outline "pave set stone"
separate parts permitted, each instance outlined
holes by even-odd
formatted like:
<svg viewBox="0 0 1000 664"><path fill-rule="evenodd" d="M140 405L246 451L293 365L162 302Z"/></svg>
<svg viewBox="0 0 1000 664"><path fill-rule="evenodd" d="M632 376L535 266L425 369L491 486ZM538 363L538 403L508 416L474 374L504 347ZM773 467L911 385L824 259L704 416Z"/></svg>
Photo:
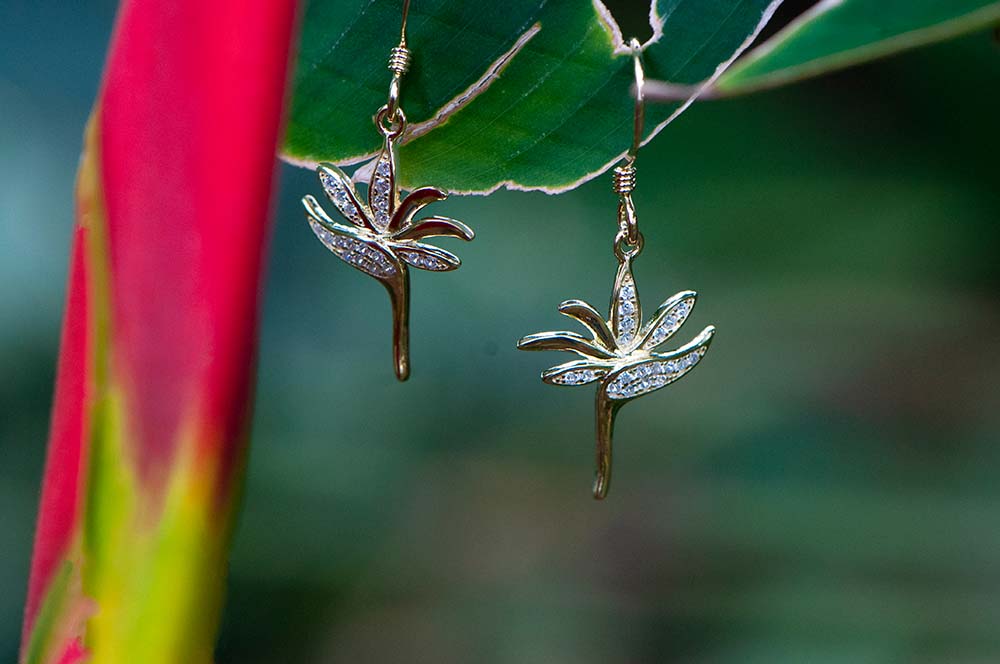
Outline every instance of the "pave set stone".
<svg viewBox="0 0 1000 664"><path fill-rule="evenodd" d="M325 172L320 171L320 176L321 183L331 199L344 217L353 223L358 226L362 226L363 222L361 216L364 212L359 211L360 204L353 200L353 196L347 189L343 182L339 179Z"/></svg>
<svg viewBox="0 0 1000 664"><path fill-rule="evenodd" d="M398 255L409 264L415 267L431 271L444 271L454 269L455 265L429 253L421 251L402 249L397 249Z"/></svg>
<svg viewBox="0 0 1000 664"><path fill-rule="evenodd" d="M628 345L633 339L639 324L638 300L634 281L630 274L626 274L617 295L617 310L618 314L616 334L619 344Z"/></svg>
<svg viewBox="0 0 1000 664"><path fill-rule="evenodd" d="M675 359L667 360L650 361L623 372L610 381L605 388L607 396L612 399L626 399L643 395L670 384L684 375L691 370L706 352L706 348L699 348Z"/></svg>
<svg viewBox="0 0 1000 664"><path fill-rule="evenodd" d="M375 167L371 183L370 202L374 218L374 224L381 232L388 226L390 219L390 198L393 194L393 185L391 177L390 156L388 151L383 151Z"/></svg>
<svg viewBox="0 0 1000 664"><path fill-rule="evenodd" d="M606 370L584 369L577 369L553 376L549 378L550 382L560 385L570 385L570 386L587 384L601 377L606 374Z"/></svg>
<svg viewBox="0 0 1000 664"><path fill-rule="evenodd" d="M678 330L684 323L694 305L694 298L687 298L670 308L643 346L647 349L653 348L664 342Z"/></svg>
<svg viewBox="0 0 1000 664"><path fill-rule="evenodd" d="M310 220L310 225L320 241L341 259L355 267L377 278L387 278L396 274L397 268L386 254L372 245L348 236L331 233L316 221Z"/></svg>

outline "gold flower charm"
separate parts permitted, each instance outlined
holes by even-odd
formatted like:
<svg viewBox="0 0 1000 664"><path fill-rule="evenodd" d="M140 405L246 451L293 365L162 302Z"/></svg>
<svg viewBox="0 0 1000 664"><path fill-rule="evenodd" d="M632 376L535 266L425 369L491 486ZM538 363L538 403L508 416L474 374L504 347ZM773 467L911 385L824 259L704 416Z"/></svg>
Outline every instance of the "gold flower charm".
<svg viewBox="0 0 1000 664"><path fill-rule="evenodd" d="M406 380L409 374L408 339L409 281L408 266L439 272L457 269L462 262L452 253L419 241L427 237L444 236L470 241L475 233L465 224L450 218L434 216L413 220L417 213L430 203L445 199L448 194L434 187L422 187L414 190L400 201L395 176L394 135L387 135L384 147L375 163L368 190L368 205L364 204L350 178L334 165L323 163L316 169L324 191L350 226L337 223L330 218L313 196L307 194L302 200L312 229L323 244L345 262L379 280L388 291L393 309L393 339L396 375L399 380Z"/></svg>
<svg viewBox="0 0 1000 664"><path fill-rule="evenodd" d="M593 490L596 499L606 497L610 480L613 423L618 410L630 400L657 390L674 382L692 370L706 352L715 333L714 326L708 326L691 342L673 351L660 353L653 351L673 336L690 314L697 296L694 291L683 291L666 300L656 311L648 323L641 325L642 317L639 299L631 268L632 255L621 255L610 306L610 320L605 320L591 305L579 300L568 300L559 305L559 312L582 323L592 335L591 339L569 331L546 332L526 336L518 342L518 349L570 351L584 358L550 368L541 374L542 380L548 384L575 386L599 382L596 398L597 471Z"/></svg>

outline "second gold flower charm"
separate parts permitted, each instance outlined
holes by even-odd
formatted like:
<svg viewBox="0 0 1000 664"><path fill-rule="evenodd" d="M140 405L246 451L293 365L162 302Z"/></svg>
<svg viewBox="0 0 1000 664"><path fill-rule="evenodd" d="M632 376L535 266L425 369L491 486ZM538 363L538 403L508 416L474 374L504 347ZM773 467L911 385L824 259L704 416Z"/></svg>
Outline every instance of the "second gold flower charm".
<svg viewBox="0 0 1000 664"><path fill-rule="evenodd" d="M644 243L632 198L636 180L635 160L642 140L644 114L643 86L644 80L638 40L631 40L635 74L635 104L632 146L614 172L614 190L619 195L618 230L612 246L619 265L612 293L609 316L607 320L592 306L580 300L568 300L559 305L559 312L582 323L591 334L591 339L570 331L544 332L523 337L516 346L522 350L570 351L583 358L550 368L541 374L542 381L552 385L573 386L598 383L595 401L596 425L596 470L593 491L595 498L602 499L608 494L611 472L613 428L617 412L628 401L663 388L689 373L706 353L715 333L714 326L708 326L690 342L672 351L656 352L658 348L673 336L688 318L697 297L693 291L682 291L664 301L647 323L643 325L642 312L631 264L642 250Z"/></svg>
<svg viewBox="0 0 1000 664"><path fill-rule="evenodd" d="M549 385L574 386L598 383L595 397L597 468L593 490L595 498L603 499L609 490L614 420L620 408L629 401L671 384L691 371L705 354L715 334L715 328L709 325L691 341L672 351L656 352L683 325L693 308L697 295L692 291L682 291L664 301L646 324L642 324L642 311L631 267L635 253L617 251L620 262L611 299L609 320L605 320L594 307L580 300L566 300L558 306L559 312L582 323L592 335L590 339L570 331L544 332L523 337L518 343L518 349L566 351L579 355L582 359L555 366L543 372L540 378Z"/></svg>

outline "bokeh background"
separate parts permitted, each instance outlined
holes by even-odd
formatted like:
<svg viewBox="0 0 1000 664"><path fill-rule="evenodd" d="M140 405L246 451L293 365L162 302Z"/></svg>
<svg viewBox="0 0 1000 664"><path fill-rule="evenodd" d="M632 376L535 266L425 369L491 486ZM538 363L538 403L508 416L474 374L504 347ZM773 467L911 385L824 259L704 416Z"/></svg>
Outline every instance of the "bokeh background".
<svg viewBox="0 0 1000 664"><path fill-rule="evenodd" d="M474 225L479 239L460 250L466 266L456 275L415 274L413 298L413 379L401 386L391 376L388 303L380 285L329 256L304 224L297 198L318 188L312 174L283 165L264 316L255 427L244 508L236 539L218 663L333 662L635 663L640 662L999 662L1000 644L1000 47L984 32L790 88L741 99L699 103L642 152L637 203L647 242L636 273L647 311L672 292L691 287L703 294L686 334L711 322L721 330L706 362L680 384L628 406L618 421L614 489L604 504L592 501L592 388L553 389L536 376L563 356L517 353L512 344L523 334L566 325L554 306L568 296L604 304L611 293L615 202L606 176L563 196L502 192L488 198L451 199L438 210ZM45 443L72 219L72 184L85 120L95 93L114 13L113 2L7 1L0 31L0 661L15 661Z"/></svg>

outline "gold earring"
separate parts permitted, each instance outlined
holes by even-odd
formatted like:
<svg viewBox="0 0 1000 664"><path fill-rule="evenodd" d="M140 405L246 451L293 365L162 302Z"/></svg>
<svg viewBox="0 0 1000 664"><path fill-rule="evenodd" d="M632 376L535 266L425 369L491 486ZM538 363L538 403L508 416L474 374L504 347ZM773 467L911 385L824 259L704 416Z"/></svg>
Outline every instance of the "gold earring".
<svg viewBox="0 0 1000 664"><path fill-rule="evenodd" d="M639 298L632 272L632 262L643 249L643 236L640 232L632 196L636 180L635 161L642 138L644 117L643 74L640 43L634 39L630 43L633 55L636 91L632 145L622 164L614 169L614 190L619 196L618 229L614 242L614 253L619 263L611 298L609 319L605 320L591 305L579 300L567 300L558 306L559 312L582 323L592 335L590 339L573 332L544 332L523 337L516 346L522 350L553 350L574 352L583 358L550 368L540 375L547 384L575 386L598 382L596 401L596 474L593 489L594 497L602 500L608 493L611 470L613 428L616 415L626 402L670 384L690 372L705 354L715 334L715 328L709 325L692 341L673 351L654 352L684 324L698 296L692 291L682 291L664 301L644 326Z"/></svg>
<svg viewBox="0 0 1000 664"><path fill-rule="evenodd" d="M410 374L409 351L409 267L438 272L451 271L461 266L461 260L452 253L419 241L429 237L442 236L471 241L475 233L463 223L446 217L434 216L413 220L417 213L428 204L447 198L447 193L436 187L416 188L401 200L396 182L396 147L406 129L406 117L400 106L401 79L408 69L411 56L406 44L406 26L410 0L403 0L400 43L391 50L388 67L392 73L387 103L376 112L373 119L378 131L384 136L383 148L375 160L368 188L368 204L363 203L350 177L333 164L321 163L316 171L326 194L350 226L334 222L312 195L305 195L302 200L311 227L322 243L342 260L380 281L388 291L393 312L393 341L395 374L400 381L405 381Z"/></svg>

